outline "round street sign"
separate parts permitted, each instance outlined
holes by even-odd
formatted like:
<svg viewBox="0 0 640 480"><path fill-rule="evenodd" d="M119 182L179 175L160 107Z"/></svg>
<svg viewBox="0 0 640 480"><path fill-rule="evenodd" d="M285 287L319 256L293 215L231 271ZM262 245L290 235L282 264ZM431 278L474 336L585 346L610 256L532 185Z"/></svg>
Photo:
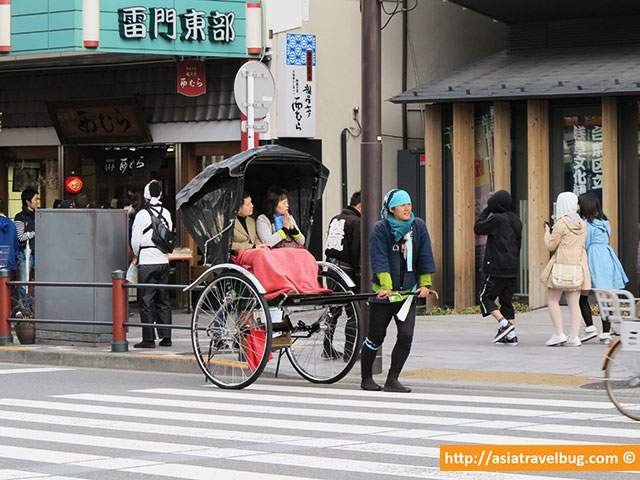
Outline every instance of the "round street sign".
<svg viewBox="0 0 640 480"><path fill-rule="evenodd" d="M275 85L273 77L268 67L263 63L256 61L249 61L240 68L236 75L234 85L234 94L236 103L243 114L247 116L247 77L251 75L254 79L254 118L259 119L264 118L267 114L273 102L275 91Z"/></svg>

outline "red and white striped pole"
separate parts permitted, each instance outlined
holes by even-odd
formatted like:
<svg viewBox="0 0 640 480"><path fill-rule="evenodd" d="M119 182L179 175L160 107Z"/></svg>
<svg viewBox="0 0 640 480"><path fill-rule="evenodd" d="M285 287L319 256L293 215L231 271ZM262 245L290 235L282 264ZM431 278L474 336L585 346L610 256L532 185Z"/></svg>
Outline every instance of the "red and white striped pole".
<svg viewBox="0 0 640 480"><path fill-rule="evenodd" d="M11 52L11 0L0 0L0 54L5 54Z"/></svg>
<svg viewBox="0 0 640 480"><path fill-rule="evenodd" d="M85 48L94 49L99 47L100 39L100 0L83 0L83 47Z"/></svg>
<svg viewBox="0 0 640 480"><path fill-rule="evenodd" d="M260 55L262 52L262 7L260 1L252 1L246 3L246 41L247 53L250 55Z"/></svg>

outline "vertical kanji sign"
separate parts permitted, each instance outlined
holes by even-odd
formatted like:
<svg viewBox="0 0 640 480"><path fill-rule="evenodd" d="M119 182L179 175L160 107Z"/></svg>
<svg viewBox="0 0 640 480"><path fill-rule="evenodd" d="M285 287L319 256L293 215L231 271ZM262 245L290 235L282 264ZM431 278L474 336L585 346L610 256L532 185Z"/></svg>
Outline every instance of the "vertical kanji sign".
<svg viewBox="0 0 640 480"><path fill-rule="evenodd" d="M198 60L186 60L177 63L177 93L189 97L196 97L206 93L206 76L205 63Z"/></svg>

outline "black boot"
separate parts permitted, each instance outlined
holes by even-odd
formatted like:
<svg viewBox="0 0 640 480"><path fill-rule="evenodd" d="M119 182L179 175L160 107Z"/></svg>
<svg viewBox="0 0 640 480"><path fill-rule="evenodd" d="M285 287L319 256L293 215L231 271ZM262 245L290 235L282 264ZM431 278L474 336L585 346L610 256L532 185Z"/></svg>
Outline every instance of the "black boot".
<svg viewBox="0 0 640 480"><path fill-rule="evenodd" d="M381 391L382 387L375 382L372 377L367 377L369 378L363 378L361 382L361 388L362 390L373 391Z"/></svg>
<svg viewBox="0 0 640 480"><path fill-rule="evenodd" d="M401 384L398 379L398 375L389 373L386 380L383 390L387 392L394 392L407 393L411 392L411 389Z"/></svg>

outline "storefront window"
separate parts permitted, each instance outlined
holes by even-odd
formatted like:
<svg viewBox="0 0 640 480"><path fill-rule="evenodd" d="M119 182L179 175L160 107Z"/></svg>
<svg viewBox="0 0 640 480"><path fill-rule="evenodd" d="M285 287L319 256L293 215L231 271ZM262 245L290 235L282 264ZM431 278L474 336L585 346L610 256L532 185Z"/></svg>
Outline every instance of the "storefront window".
<svg viewBox="0 0 640 480"><path fill-rule="evenodd" d="M571 191L578 195L588 192L594 192L602 201L602 182L603 178L602 161L603 144L602 119L601 115L564 115L563 120L563 166L565 191Z"/></svg>
<svg viewBox="0 0 640 480"><path fill-rule="evenodd" d="M117 208L119 199L132 196L137 204L143 203L143 191L146 184L153 179L160 181L163 187L163 202L170 211L175 211L175 149L173 145L155 145L153 146L111 146L107 147L89 146L65 147L65 178L71 175L79 175L84 183L83 191L76 195L69 195L69 199L74 201L77 207L102 208Z"/></svg>
<svg viewBox="0 0 640 480"><path fill-rule="evenodd" d="M4 183L0 186L0 193L6 202L9 217L13 217L22 209L21 198L21 192L27 188L33 188L40 193L42 208L51 208L59 193L57 147L36 147L28 148L0 148L0 177Z"/></svg>
<svg viewBox="0 0 640 480"><path fill-rule="evenodd" d="M495 118L494 107L490 106L477 105L475 109L475 215L477 219L482 211L486 206L489 198L494 190L494 150L493 146ZM483 282L482 263L487 240L487 236L476 236L475 262L476 280L476 297L478 297Z"/></svg>

